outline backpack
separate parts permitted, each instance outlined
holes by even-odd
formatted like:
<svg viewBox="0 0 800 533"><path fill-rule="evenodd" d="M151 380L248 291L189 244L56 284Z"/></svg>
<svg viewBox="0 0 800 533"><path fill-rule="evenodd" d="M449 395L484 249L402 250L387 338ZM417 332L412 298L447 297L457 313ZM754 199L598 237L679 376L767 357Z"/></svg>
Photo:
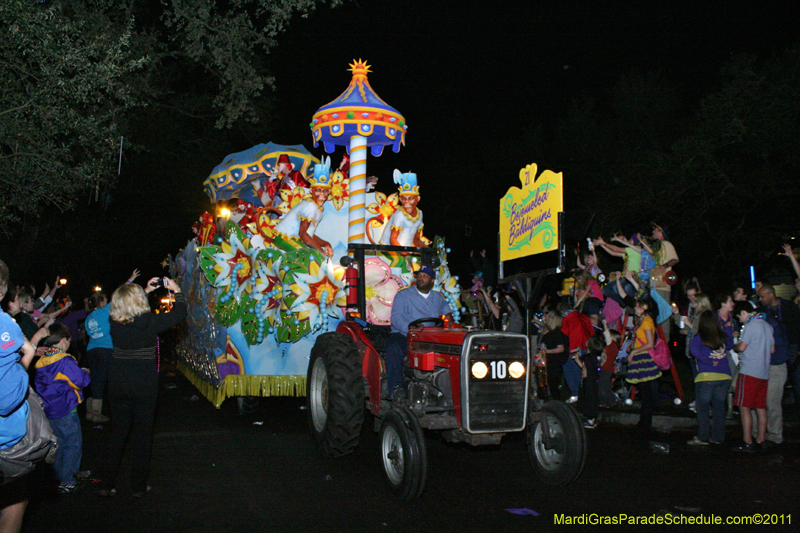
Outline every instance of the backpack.
<svg viewBox="0 0 800 533"><path fill-rule="evenodd" d="M661 370L668 370L671 366L671 355L668 347L665 341L655 332L656 338L654 347L648 351L656 364Z"/></svg>
<svg viewBox="0 0 800 533"><path fill-rule="evenodd" d="M775 352L771 354L770 365L776 365L787 362L789 358L788 345L789 347L788 336L785 327L782 322L781 303L779 299L778 304L778 316L773 316L768 309L766 313L766 322L772 326Z"/></svg>

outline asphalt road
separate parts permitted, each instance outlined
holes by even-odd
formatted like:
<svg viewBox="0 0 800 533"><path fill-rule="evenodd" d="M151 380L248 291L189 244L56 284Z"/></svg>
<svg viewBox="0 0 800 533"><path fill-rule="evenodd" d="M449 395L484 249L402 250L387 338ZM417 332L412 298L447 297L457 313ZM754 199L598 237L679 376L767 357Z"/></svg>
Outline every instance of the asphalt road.
<svg viewBox="0 0 800 533"><path fill-rule="evenodd" d="M30 478L32 495L23 532L293 532L297 531L434 532L579 531L618 530L695 531L696 525L559 525L560 517L611 519L623 515L677 521L717 515L723 519L768 514L778 525L731 525L714 527L713 531L797 531L800 520L800 447L796 424L782 447L756 456L741 456L720 448L691 449L685 442L693 433L684 430L656 434L652 441L669 444L669 454L654 453L650 438L643 438L630 427L604 425L588 431L589 455L583 475L569 487L555 489L538 484L529 463L524 435L511 436L498 446L476 448L445 443L432 434L428 438L429 477L423 497L407 504L394 499L385 486L378 458L378 438L368 423L356 453L332 460L318 455L308 432L303 398L262 398L254 412L240 416L234 400L227 400L219 411L203 398L182 375L163 376L150 479L153 493L137 501L127 488L128 463L124 462L117 497L99 498L92 485L73 495L53 495L44 489L46 473L41 467ZM84 421L84 468L98 469L107 427L97 427ZM728 441L734 443L740 434L735 427L728 429Z"/></svg>

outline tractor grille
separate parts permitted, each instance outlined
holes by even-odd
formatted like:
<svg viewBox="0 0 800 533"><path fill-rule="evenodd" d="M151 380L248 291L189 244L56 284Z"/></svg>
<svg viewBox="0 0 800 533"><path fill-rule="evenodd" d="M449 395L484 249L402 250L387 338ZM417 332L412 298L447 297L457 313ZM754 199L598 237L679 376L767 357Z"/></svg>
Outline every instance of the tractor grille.
<svg viewBox="0 0 800 533"><path fill-rule="evenodd" d="M462 396L462 424L469 433L481 433L505 431L518 431L524 429L526 423L529 357L528 339L525 335L507 333L481 332L468 335L465 339L461 366ZM525 371L521 377L514 378L509 371L513 362L521 363ZM477 363L483 363L487 371L486 376L479 379L473 375L473 366Z"/></svg>

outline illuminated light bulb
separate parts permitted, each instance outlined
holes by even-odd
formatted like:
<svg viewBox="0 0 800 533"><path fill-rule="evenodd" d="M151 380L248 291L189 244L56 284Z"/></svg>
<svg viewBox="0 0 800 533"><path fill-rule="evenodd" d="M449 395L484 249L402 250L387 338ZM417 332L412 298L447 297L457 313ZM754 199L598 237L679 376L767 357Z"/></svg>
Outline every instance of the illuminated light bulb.
<svg viewBox="0 0 800 533"><path fill-rule="evenodd" d="M488 373L488 366L484 363L479 361L473 364L471 370L473 376L477 379L483 379Z"/></svg>
<svg viewBox="0 0 800 533"><path fill-rule="evenodd" d="M523 376L525 372L525 368L523 364L519 361L515 361L510 364L508 368L509 374L512 378L519 378Z"/></svg>

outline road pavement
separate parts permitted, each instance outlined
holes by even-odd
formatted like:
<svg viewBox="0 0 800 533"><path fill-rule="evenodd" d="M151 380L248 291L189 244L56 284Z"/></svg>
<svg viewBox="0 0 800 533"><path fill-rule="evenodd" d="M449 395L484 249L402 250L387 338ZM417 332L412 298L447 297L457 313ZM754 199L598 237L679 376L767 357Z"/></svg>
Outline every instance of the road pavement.
<svg viewBox="0 0 800 533"><path fill-rule="evenodd" d="M665 525L564 525L570 520L619 520L622 514L639 520L685 522L669 530L692 531L697 527L684 523L715 515L724 520L765 515L779 523L759 528L766 531L796 531L800 522L800 448L797 424L790 424L785 445L752 457L729 452L728 446L694 449L685 443L693 434L692 427L677 427L645 437L624 422L634 415L606 413L607 422L588 432L589 454L585 469L578 481L564 488L547 487L537 482L529 462L524 434L508 436L499 446L474 447L445 443L432 433L427 440L429 473L423 497L411 502L396 501L386 488L378 456L378 439L368 416L359 446L353 454L332 460L317 454L308 431L303 398L261 398L253 411L239 416L235 400L228 400L217 410L181 375L168 369L162 378L150 480L154 491L141 499L133 498L127 485L129 464L124 461L116 498L99 498L91 482L79 493L58 496L46 490L47 470L40 467L29 479L31 497L23 532L293 532L297 531L354 532L500 532L533 531L664 530ZM108 426L84 422L84 468L98 470ZM715 526L714 531L755 531L752 525ZM727 435L729 445L741 438L738 426L730 425Z"/></svg>

